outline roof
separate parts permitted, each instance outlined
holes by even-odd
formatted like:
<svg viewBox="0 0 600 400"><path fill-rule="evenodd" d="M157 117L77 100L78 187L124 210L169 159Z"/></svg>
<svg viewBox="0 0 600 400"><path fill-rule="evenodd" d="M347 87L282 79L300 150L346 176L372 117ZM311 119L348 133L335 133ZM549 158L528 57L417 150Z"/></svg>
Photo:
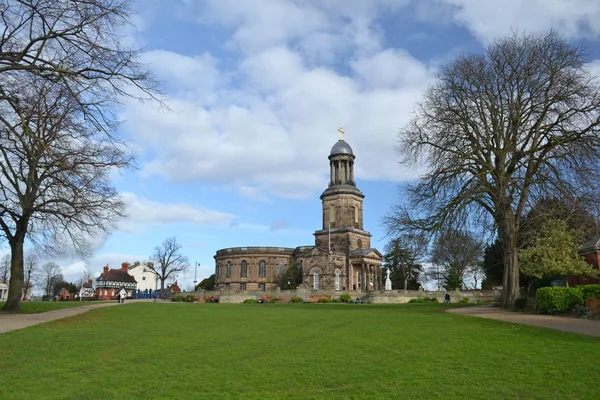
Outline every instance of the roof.
<svg viewBox="0 0 600 400"><path fill-rule="evenodd" d="M583 243L579 251L579 253L589 253L594 252L600 250L600 235L597 235Z"/></svg>
<svg viewBox="0 0 600 400"><path fill-rule="evenodd" d="M375 253L378 257L382 257L381 253L376 249L374 248L370 248L366 249L360 248L349 253L350 257L361 257L367 256L373 253Z"/></svg>
<svg viewBox="0 0 600 400"><path fill-rule="evenodd" d="M343 154L354 155L352 149L349 144L345 141L340 139L332 148L330 154L331 155Z"/></svg>
<svg viewBox="0 0 600 400"><path fill-rule="evenodd" d="M95 279L98 281L110 281L115 282L134 283L138 283L133 276L129 275L129 273L120 269L110 269L106 274L101 274L99 278Z"/></svg>

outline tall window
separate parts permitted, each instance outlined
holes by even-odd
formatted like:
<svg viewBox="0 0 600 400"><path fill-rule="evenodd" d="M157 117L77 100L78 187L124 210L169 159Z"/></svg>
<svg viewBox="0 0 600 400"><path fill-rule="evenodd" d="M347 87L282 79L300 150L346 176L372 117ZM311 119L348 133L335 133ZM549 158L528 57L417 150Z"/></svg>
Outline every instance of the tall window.
<svg viewBox="0 0 600 400"><path fill-rule="evenodd" d="M241 290L245 291L246 289L246 283L240 283L240 290Z"/></svg>
<svg viewBox="0 0 600 400"><path fill-rule="evenodd" d="M340 290L340 277L341 273L339 269L336 269L335 272L335 290Z"/></svg>
<svg viewBox="0 0 600 400"><path fill-rule="evenodd" d="M259 277L262 278L266 277L266 262L263 260L261 260L259 264Z"/></svg>
<svg viewBox="0 0 600 400"><path fill-rule="evenodd" d="M258 290L263 291L265 291L265 283L259 283L258 286Z"/></svg>
<svg viewBox="0 0 600 400"><path fill-rule="evenodd" d="M278 276L281 277L283 275L284 271L284 263L283 261L279 261L278 266Z"/></svg>
<svg viewBox="0 0 600 400"><path fill-rule="evenodd" d="M314 290L319 290L320 286L319 274L320 273L316 272L314 274L314 279L313 286Z"/></svg>
<svg viewBox="0 0 600 400"><path fill-rule="evenodd" d="M242 278L246 278L247 276L247 263L245 260L241 262L241 276ZM244 288L243 290L245 290Z"/></svg>
<svg viewBox="0 0 600 400"><path fill-rule="evenodd" d="M222 274L221 263L218 263L217 265L216 272L216 276L217 280L218 280L222 279L221 274Z"/></svg>
<svg viewBox="0 0 600 400"><path fill-rule="evenodd" d="M226 278L230 278L231 276L231 270L232 266L231 262L229 262L227 263L226 274Z"/></svg>

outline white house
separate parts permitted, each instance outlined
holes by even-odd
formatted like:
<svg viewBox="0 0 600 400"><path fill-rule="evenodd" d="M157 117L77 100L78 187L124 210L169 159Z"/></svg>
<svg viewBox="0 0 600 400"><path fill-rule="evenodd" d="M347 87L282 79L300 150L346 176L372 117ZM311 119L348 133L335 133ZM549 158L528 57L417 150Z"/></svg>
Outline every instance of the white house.
<svg viewBox="0 0 600 400"><path fill-rule="evenodd" d="M128 273L136 279L137 285L136 289L143 291L147 289L153 291L157 290L158 286L158 277L148 266L148 265L152 266L153 265L150 261L146 264L142 264L136 261L133 266L128 268Z"/></svg>
<svg viewBox="0 0 600 400"><path fill-rule="evenodd" d="M83 284L79 291L78 296L81 301L84 298L90 298L94 296L95 292L93 288L93 280L91 279L87 281L89 282Z"/></svg>
<svg viewBox="0 0 600 400"><path fill-rule="evenodd" d="M8 292L8 285L1 281L0 282L0 301L5 301L7 300Z"/></svg>

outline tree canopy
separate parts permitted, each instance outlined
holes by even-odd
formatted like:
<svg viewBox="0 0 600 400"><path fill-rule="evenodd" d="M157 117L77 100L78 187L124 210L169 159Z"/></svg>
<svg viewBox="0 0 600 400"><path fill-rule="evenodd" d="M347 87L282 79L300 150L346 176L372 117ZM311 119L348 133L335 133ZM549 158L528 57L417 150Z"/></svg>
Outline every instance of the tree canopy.
<svg viewBox="0 0 600 400"><path fill-rule="evenodd" d="M536 199L551 197L577 198L585 203L599 203L598 185L588 184L600 180L597 161L600 157L600 91L598 79L586 65L587 55L583 47L570 43L554 31L544 34L515 34L492 43L483 54L464 53L440 68L436 81L427 90L422 101L416 106L413 119L400 131L398 151L404 164L424 166L425 170L416 183L408 183L403 188L407 198L394 206L386 218L387 230L394 232L405 227L431 232L473 224L497 233L503 244L504 269L503 280L505 306L511 306L519 295L519 269L517 255L517 237L522 220Z"/></svg>

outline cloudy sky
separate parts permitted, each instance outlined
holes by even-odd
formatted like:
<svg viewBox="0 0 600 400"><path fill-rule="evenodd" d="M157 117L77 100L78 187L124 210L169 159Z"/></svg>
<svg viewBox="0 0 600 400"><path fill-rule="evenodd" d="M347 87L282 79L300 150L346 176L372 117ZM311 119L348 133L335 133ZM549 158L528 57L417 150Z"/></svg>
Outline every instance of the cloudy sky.
<svg viewBox="0 0 600 400"><path fill-rule="evenodd" d="M146 261L154 248L169 236L176 236L190 262L190 270L178 278L184 289L190 287L194 278L194 265L198 262L197 281L213 273L213 256L219 248L256 245L293 247L315 243L312 233L321 225L320 193L326 188L329 170L327 157L338 136L337 129L343 125L347 140L356 154L356 183L366 196L364 204L365 228L373 234L372 245L382 250L385 242L380 220L397 197L398 182L416 177L416 172L399 166L393 148L398 130L407 122L413 105L433 78L436 69L463 51L482 51L487 44L516 30L546 31L552 28L574 41L587 43L593 60L600 62L600 3L596 0L507 0L501 1L472 0L139 0L133 18L136 26L127 39L144 48L143 59L163 82L169 111L151 105L129 104L123 112L123 134L138 153L138 169L115 176L115 184L128 206L129 216L108 239L98 238L95 256L85 263L75 259L59 261L68 280L76 280L86 268L96 274L105 264L117 268L122 261Z"/></svg>

